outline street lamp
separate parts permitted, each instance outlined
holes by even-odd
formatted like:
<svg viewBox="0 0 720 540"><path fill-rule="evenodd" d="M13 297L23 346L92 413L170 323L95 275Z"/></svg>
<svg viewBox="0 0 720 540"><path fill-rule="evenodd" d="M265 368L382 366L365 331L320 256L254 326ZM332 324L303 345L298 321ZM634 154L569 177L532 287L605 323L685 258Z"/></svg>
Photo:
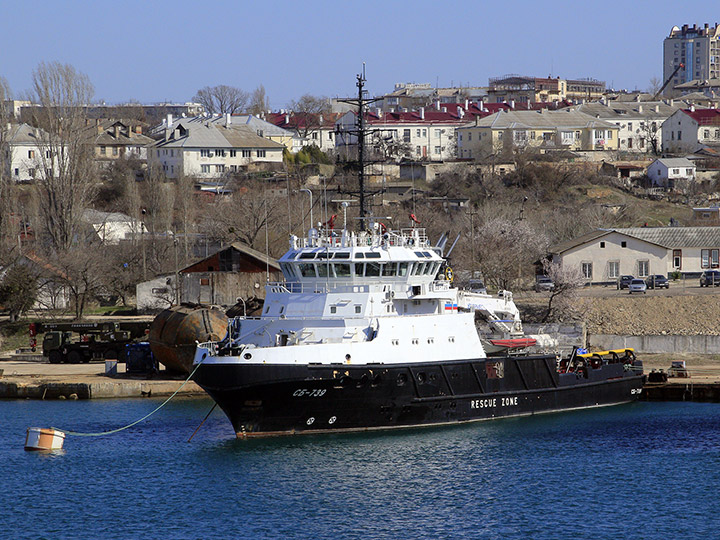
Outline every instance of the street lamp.
<svg viewBox="0 0 720 540"><path fill-rule="evenodd" d="M314 227L313 214L313 197L312 192L310 189L304 188L299 190L299 191L308 193L310 197L310 212L311 228Z"/></svg>

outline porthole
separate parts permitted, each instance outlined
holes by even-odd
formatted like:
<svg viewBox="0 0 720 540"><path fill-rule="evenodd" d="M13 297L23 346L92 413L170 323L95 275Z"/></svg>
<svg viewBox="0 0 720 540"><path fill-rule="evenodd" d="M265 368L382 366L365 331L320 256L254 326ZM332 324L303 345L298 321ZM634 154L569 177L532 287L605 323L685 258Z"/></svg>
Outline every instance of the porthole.
<svg viewBox="0 0 720 540"><path fill-rule="evenodd" d="M243 359L250 360L252 357L251 353L245 353L243 357L245 358Z"/></svg>
<svg viewBox="0 0 720 540"><path fill-rule="evenodd" d="M417 375L417 381L421 384L425 383L426 379L426 376L424 372L419 372Z"/></svg>
<svg viewBox="0 0 720 540"><path fill-rule="evenodd" d="M397 377L396 382L398 386L404 386L407 382L407 375L403 373L399 373Z"/></svg>

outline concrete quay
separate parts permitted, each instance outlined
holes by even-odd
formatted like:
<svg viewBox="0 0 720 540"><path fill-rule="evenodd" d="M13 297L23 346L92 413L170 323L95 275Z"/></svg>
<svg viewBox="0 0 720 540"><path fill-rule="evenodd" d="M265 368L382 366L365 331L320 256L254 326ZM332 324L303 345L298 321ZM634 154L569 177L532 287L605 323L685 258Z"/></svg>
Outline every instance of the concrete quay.
<svg viewBox="0 0 720 540"><path fill-rule="evenodd" d="M172 378L163 370L151 378L141 375L128 374L124 372L124 364L118 364L118 374L113 376L105 375L105 363L93 362L86 364L50 364L40 355L10 355L0 358L0 399L91 399L168 396L175 392L184 383L184 378ZM206 396L205 392L193 382L189 381L178 394L185 396Z"/></svg>

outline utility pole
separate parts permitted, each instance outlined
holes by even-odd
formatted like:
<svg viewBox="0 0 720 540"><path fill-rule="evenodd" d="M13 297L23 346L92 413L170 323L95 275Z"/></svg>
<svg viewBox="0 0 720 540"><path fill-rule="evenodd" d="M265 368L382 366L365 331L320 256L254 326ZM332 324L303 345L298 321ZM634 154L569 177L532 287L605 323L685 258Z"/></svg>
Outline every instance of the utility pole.
<svg viewBox="0 0 720 540"><path fill-rule="evenodd" d="M474 273L474 269L476 265L475 248L475 237L474 220L474 216L477 215L477 211L475 210L469 212L465 212L470 215L471 227L471 254L472 260L471 269L471 278L475 277Z"/></svg>

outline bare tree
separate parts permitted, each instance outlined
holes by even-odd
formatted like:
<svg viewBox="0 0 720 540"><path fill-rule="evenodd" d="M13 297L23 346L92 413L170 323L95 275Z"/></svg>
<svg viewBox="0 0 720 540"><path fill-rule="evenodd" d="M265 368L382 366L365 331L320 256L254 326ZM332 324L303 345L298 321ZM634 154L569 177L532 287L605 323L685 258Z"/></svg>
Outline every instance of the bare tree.
<svg viewBox="0 0 720 540"><path fill-rule="evenodd" d="M264 87L261 83L252 93L248 110L249 113L257 116L270 109L269 101Z"/></svg>
<svg viewBox="0 0 720 540"><path fill-rule="evenodd" d="M10 132L9 126L13 115L7 102L10 97L10 90L6 80L0 76L0 267L2 263L2 255L14 245L13 238L13 228L11 222L11 214L14 207L14 191L10 175L10 150L8 144L8 139Z"/></svg>
<svg viewBox="0 0 720 540"><path fill-rule="evenodd" d="M554 287L550 292L546 312L541 322L547 322L551 318L558 321L567 320L574 320L578 318L580 306L577 301L578 293L586 281L578 267L563 265L543 259L544 273L552 279Z"/></svg>
<svg viewBox="0 0 720 540"><path fill-rule="evenodd" d="M305 94L299 99L291 102L289 107L292 111L290 118L289 127L297 132L302 137L306 137L322 125L322 115L331 112L330 103L327 97Z"/></svg>
<svg viewBox="0 0 720 540"><path fill-rule="evenodd" d="M233 114L243 112L246 108L249 98L249 96L247 92L238 88L225 85L219 85L212 87L205 87L199 90L193 99L204 106L207 113L227 114L225 113Z"/></svg>
<svg viewBox="0 0 720 540"><path fill-rule="evenodd" d="M477 244L481 247L478 254L479 264L485 279L500 289L508 289L525 275L529 274L530 266L543 255L547 247L547 240L544 234L530 225L527 220L511 220L500 218L491 218L477 228L476 235Z"/></svg>
<svg viewBox="0 0 720 540"><path fill-rule="evenodd" d="M32 75L35 98L40 106L33 108L32 122L37 128L34 132L39 150L36 160L36 186L44 234L52 250L60 251L69 249L79 231L82 213L92 199L97 188L92 159L92 148L87 137L89 132L85 129L87 107L93 95L93 88L87 76L78 72L71 65L56 63L41 63Z"/></svg>
<svg viewBox="0 0 720 540"><path fill-rule="evenodd" d="M662 86L663 82L659 77L653 76L649 81L649 85L647 91L650 94L654 96L659 91Z"/></svg>

